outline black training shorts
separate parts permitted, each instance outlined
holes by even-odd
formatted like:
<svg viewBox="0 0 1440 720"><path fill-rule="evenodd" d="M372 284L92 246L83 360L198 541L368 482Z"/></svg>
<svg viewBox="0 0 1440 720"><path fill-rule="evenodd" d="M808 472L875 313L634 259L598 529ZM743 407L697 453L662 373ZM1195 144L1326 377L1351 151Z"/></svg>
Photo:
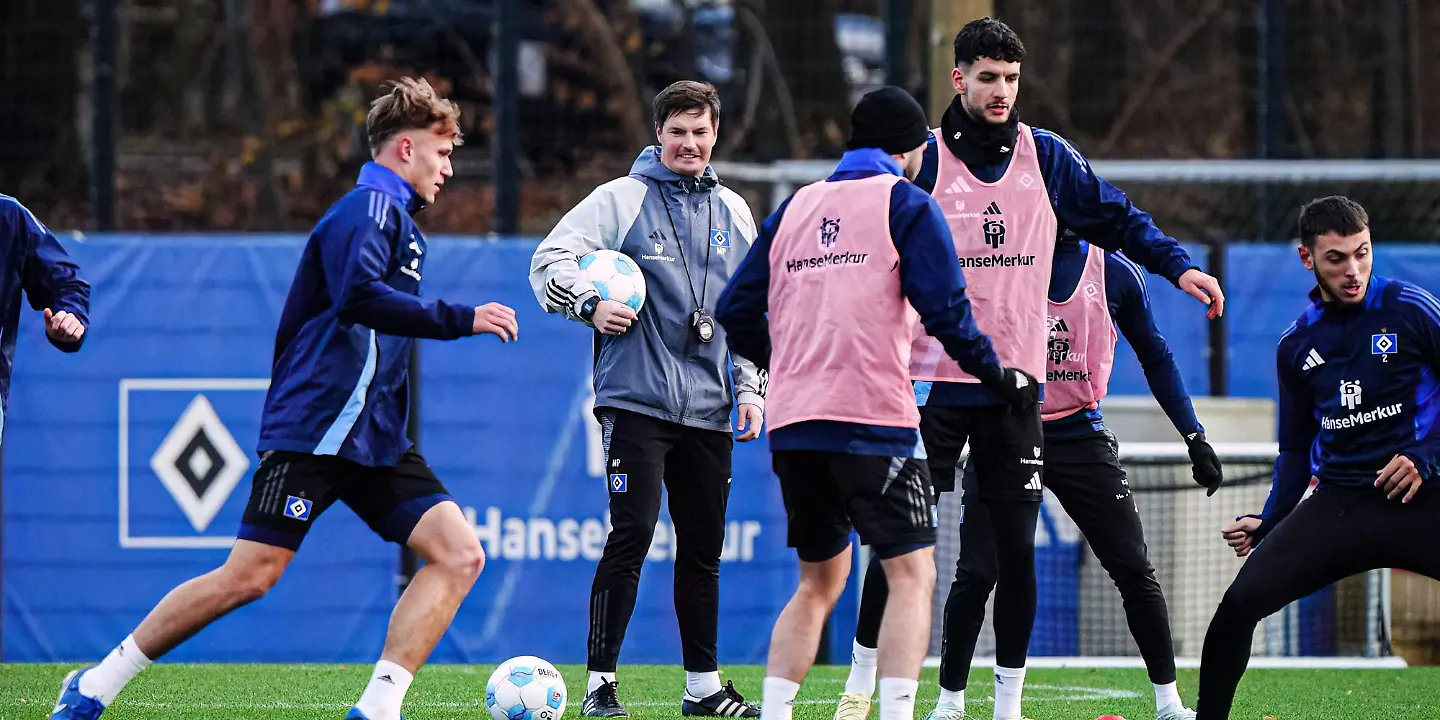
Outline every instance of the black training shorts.
<svg viewBox="0 0 1440 720"><path fill-rule="evenodd" d="M868 545L882 558L895 557L916 547L935 543L937 535L936 505L924 460L810 451L774 451L773 467L780 480L788 521L788 545L796 549L802 561L822 563L847 549L852 525L863 544Z"/></svg>
<svg viewBox="0 0 1440 720"><path fill-rule="evenodd" d="M375 532L387 541L404 544L424 513L434 506L452 498L420 454L411 448L393 467L369 467L338 457L283 451L266 452L253 476L251 493L237 538L297 550L311 527L323 512L338 500L348 506Z"/></svg>
<svg viewBox="0 0 1440 720"><path fill-rule="evenodd" d="M933 484L938 492L954 491L957 464L968 441L970 450L967 466L976 470L978 499L1008 501L1039 501L1043 499L1044 439L1040 405L1020 408L1010 405L986 406L920 406L921 431Z"/></svg>

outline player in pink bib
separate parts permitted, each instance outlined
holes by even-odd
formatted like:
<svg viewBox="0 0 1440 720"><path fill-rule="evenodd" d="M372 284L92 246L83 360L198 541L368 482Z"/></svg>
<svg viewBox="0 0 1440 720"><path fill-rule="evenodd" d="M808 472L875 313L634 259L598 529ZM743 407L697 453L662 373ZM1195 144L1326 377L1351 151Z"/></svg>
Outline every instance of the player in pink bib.
<svg viewBox="0 0 1440 720"><path fill-rule="evenodd" d="M1099 407L1107 392L1119 333L1126 338L1142 367L1152 393L1189 447L1193 479L1212 495L1224 481L1219 459L1207 441L1176 364L1151 312L1143 272L1122 255L1104 251L1068 233L1057 241L1048 298L1050 338L1048 344L1044 412L1044 482L1076 525L1121 594L1128 624L1155 690L1156 717L1162 720L1188 720L1194 716L1179 696L1167 602L1149 559L1141 520L1119 458L1117 441L1105 426Z"/></svg>
<svg viewBox="0 0 1440 720"><path fill-rule="evenodd" d="M1021 407L1036 403L1038 380L1002 366L989 340L974 323L951 236L935 199L908 181L918 171L927 131L923 109L904 89L888 87L867 94L853 110L850 148L831 177L800 189L764 221L759 237L722 294L715 318L725 327L729 347L768 370L769 439L788 517L788 542L801 559L799 588L777 620L771 639L761 710L761 720L790 720L793 700L816 654L823 626L849 576L851 527L879 559L892 591L879 644L881 720L912 720L920 668L927 650L935 573L933 555L937 524L926 464L918 457L920 419L913 398L909 370L911 343L916 326L938 339L950 357L1005 401Z"/></svg>
<svg viewBox="0 0 1440 720"><path fill-rule="evenodd" d="M1184 249L1164 233L1118 189L1098 177L1080 152L1057 134L1020 123L1014 107L1025 49L1013 29L986 17L967 24L955 39L954 99L931 138L916 184L931 191L947 217L981 330L992 338L1003 363L1035 375L1045 372L1047 335L1045 290L1049 285L1057 232L1071 230L1106 250L1120 251L1153 274L1159 275L1208 305L1212 319L1224 309L1219 283L1193 265ZM995 591L995 720L1018 720L1025 665L1036 608L1034 539L1043 491L1044 441L1040 406L1009 407L939 351L931 339L917 335L912 348L911 370L929 468L936 491L954 490L956 469L967 444L969 448L959 535L961 551L946 604L940 672L941 696L929 720L960 720L964 714L964 693L988 598ZM835 720L863 720L871 692L863 681L847 684ZM884 598L884 589L867 587L880 573L868 573L861 614L871 598ZM861 667L864 647L855 644L856 667Z"/></svg>

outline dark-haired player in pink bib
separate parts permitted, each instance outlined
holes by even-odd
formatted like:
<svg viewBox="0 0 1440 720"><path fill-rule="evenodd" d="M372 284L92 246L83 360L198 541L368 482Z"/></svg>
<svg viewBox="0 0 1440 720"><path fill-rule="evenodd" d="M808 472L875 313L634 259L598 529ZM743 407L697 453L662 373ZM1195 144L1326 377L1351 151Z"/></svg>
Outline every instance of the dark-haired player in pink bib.
<svg viewBox="0 0 1440 720"><path fill-rule="evenodd" d="M936 198L949 225L979 328L992 339L1002 363L1040 377L1046 370L1046 296L1057 234L1068 229L1103 249L1117 251L1207 304L1212 318L1223 312L1223 295L1215 279L1199 270L1182 247L1163 232L1118 189L1101 179L1075 147L1054 133L1020 123L1015 107L1025 49L1011 27L986 17L967 24L955 39L954 99L931 136L915 183ZM941 696L930 720L959 720L964 714L964 692L990 592L995 591L995 720L1019 719L1021 690L1036 605L1034 539L1044 482L1044 440L1040 406L1010 407L959 367L929 338L917 334L912 350L911 371L932 482L937 492L955 489L956 466L967 443L974 472L964 479L960 535L961 552L945 608L940 676ZM860 720L857 706L838 711L839 720Z"/></svg>
<svg viewBox="0 0 1440 720"><path fill-rule="evenodd" d="M1043 481L1076 524L1121 593L1129 626L1155 689L1157 720L1188 720L1194 716L1178 695L1172 638L1165 597L1149 561L1141 522L1119 456L1115 439L1105 426L1098 404L1106 396L1119 335L1123 334L1140 362L1153 395L1189 447L1195 481L1213 494L1222 484L1221 464L1207 440L1165 338L1160 334L1151 311L1143 272L1121 254L1109 253L1066 232L1056 243L1049 289L1047 320L1050 333L1047 349L1043 416ZM875 683L874 649L887 594L883 578L866 578L850 672L840 710L868 707Z"/></svg>

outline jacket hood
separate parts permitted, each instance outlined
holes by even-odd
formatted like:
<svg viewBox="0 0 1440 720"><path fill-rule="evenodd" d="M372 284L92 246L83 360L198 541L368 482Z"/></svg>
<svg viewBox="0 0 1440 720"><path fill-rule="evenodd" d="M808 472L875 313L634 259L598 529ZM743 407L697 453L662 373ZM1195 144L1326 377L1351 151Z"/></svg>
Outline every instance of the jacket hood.
<svg viewBox="0 0 1440 720"><path fill-rule="evenodd" d="M719 179L711 166L707 165L702 175L698 177L684 176L674 172L664 165L661 160L661 148L657 146L650 146L641 151L632 165L630 174L647 178L657 182L687 186L691 189L710 189L719 184Z"/></svg>

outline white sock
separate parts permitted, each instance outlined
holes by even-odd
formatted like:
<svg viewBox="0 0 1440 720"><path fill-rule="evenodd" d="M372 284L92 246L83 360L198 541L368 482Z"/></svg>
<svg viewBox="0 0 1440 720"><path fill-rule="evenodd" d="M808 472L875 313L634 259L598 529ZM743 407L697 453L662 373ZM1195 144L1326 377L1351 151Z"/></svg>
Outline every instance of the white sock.
<svg viewBox="0 0 1440 720"><path fill-rule="evenodd" d="M936 706L947 705L963 710L965 705L965 690L953 691L942 688L940 690L940 696Z"/></svg>
<svg viewBox="0 0 1440 720"><path fill-rule="evenodd" d="M1156 704L1157 712L1168 707L1183 707L1183 703L1178 692L1177 682L1172 682L1164 685L1158 684L1154 685L1156 700Z"/></svg>
<svg viewBox="0 0 1440 720"><path fill-rule="evenodd" d="M914 708L918 687L918 680L906 678L887 678L881 678L879 682L880 700L880 720L914 720Z"/></svg>
<svg viewBox="0 0 1440 720"><path fill-rule="evenodd" d="M693 698L703 699L721 691L721 685L718 671L704 672L686 672L686 690Z"/></svg>
<svg viewBox="0 0 1440 720"><path fill-rule="evenodd" d="M997 720L1004 720L1021 717L1021 699L1026 668L1005 668L997 665L994 669L995 691L995 704L993 717Z"/></svg>
<svg viewBox="0 0 1440 720"><path fill-rule="evenodd" d="M777 677L766 677L763 682L763 689L761 709L761 720L792 720L793 702L800 687L799 683Z"/></svg>
<svg viewBox="0 0 1440 720"><path fill-rule="evenodd" d="M602 685L608 683L615 682L617 675L613 672L605 672L589 671L587 687L587 694L593 692Z"/></svg>
<svg viewBox="0 0 1440 720"><path fill-rule="evenodd" d="M405 695L413 679L413 675L404 668L392 662L381 660L376 665L370 681L356 705L370 720L399 720Z"/></svg>
<svg viewBox="0 0 1440 720"><path fill-rule="evenodd" d="M868 699L874 695L876 685L877 669L877 649L865 647L857 642L852 643L852 663L845 687L845 692L860 695Z"/></svg>
<svg viewBox="0 0 1440 720"><path fill-rule="evenodd" d="M131 635L127 637L101 661L99 665L85 672L80 679L79 689L82 695L93 698L106 706L110 705L127 684L142 671L151 665L152 661L140 651Z"/></svg>

